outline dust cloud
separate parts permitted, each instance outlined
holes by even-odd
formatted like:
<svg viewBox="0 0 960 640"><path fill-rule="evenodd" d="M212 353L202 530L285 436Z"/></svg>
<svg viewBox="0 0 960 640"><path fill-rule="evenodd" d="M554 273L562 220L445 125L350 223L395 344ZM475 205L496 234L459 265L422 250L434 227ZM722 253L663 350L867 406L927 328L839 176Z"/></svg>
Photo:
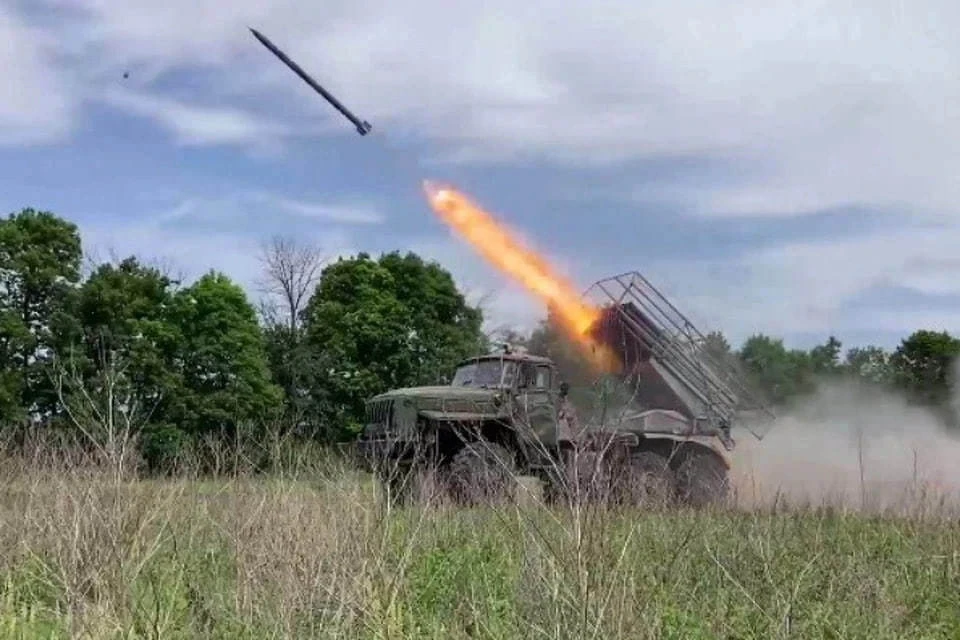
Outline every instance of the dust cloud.
<svg viewBox="0 0 960 640"><path fill-rule="evenodd" d="M960 437L950 434L931 411L909 405L895 394L844 382L822 388L816 395L790 413L779 417L772 430L760 442L747 432L738 433L732 477L738 502L744 506L763 507L776 503L798 506L828 506L867 511L911 511L960 507Z"/></svg>

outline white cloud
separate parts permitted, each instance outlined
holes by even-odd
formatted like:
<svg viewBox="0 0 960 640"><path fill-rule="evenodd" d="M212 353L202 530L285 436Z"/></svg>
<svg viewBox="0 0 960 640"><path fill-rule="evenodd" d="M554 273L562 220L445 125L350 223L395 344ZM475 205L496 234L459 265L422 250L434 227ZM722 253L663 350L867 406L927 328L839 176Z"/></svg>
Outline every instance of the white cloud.
<svg viewBox="0 0 960 640"><path fill-rule="evenodd" d="M56 142L68 131L74 114L74 103L71 96L70 81L56 71L51 56L52 43L50 35L36 29L28 28L8 7L0 6L0 67L3 71L3 80L0 84L0 145L17 145Z"/></svg>
<svg viewBox="0 0 960 640"><path fill-rule="evenodd" d="M329 204L316 203L276 196L267 196L260 198L266 202L290 213L308 218L348 224L379 224L385 222L385 216L373 206L360 203L353 205Z"/></svg>
<svg viewBox="0 0 960 640"><path fill-rule="evenodd" d="M142 66L151 76L166 70L215 69L217 81L208 91L254 91L264 100L297 104L334 122L341 118L250 37L248 24L261 29L378 129L413 128L448 145L449 158L531 157L582 163L606 162L648 154L720 154L744 162L744 180L699 195L704 214L784 213L850 203L895 204L955 214L960 185L954 178L960 123L953 115L960 92L960 42L953 36L960 25L960 5L947 1L844 0L840 2L750 2L733 7L696 0L631 4L610 0L563 3L494 1L485 4L428 0L383 4L366 0L307 6L290 0L237 0L227 9L215 0L172 0L159 4L142 0L46 0L48 4L80 10L86 19L69 21L60 37L82 41L103 67ZM253 125L228 112L189 128L189 117L174 118L180 135L200 142L243 137Z"/></svg>
<svg viewBox="0 0 960 640"><path fill-rule="evenodd" d="M100 99L108 104L128 110L139 115L151 118L173 134L178 144L190 146L229 144L255 145L270 148L275 146L277 139L290 134L291 130L285 125L257 117L240 109L228 107L206 107L124 91L110 91L102 95Z"/></svg>
<svg viewBox="0 0 960 640"><path fill-rule="evenodd" d="M593 165L658 154L708 156L726 164L725 178L680 185L664 181L661 196L687 204L703 215L789 215L856 203L900 211L904 230L833 242L792 244L751 253L724 264L685 263L624 265L685 283L678 292L718 324L741 331L822 331L869 326L872 318L847 318L843 305L866 287L895 283L929 293L956 292L956 247L960 245L960 183L957 179L960 120L955 117L960 97L960 5L948 0L854 0L731 4L693 0L533 2L422 0L378 4L367 0L313 4L284 0L237 0L227 7L217 0L41 0L71 14L56 33L27 34L0 16L0 62L17 59L11 86L27 91L0 102L0 137L62 134L76 86L60 83L44 53L53 42L88 100L114 99L114 105L152 118L184 144L244 144L285 139L294 119L317 118L348 137L354 130L256 42L245 28L257 26L379 131L414 131L441 143L428 153L460 161L523 159ZM500 277L461 245L444 260L471 286L499 290ZM497 298L502 317L518 319L542 313L521 291L506 287ZM273 203L288 212L346 222L341 206L280 200ZM211 81L192 88L196 95L171 94L171 73L200 71ZM132 70L126 94L104 89L124 70ZM350 203L352 222L361 222L365 210ZM598 276L592 264L577 268L580 277ZM920 221L940 220L941 229L915 228Z"/></svg>
<svg viewBox="0 0 960 640"><path fill-rule="evenodd" d="M353 225L369 225L382 223L386 218L375 205L357 200L351 201L321 202L292 198L269 192L252 190L240 190L220 197L195 196L183 199L168 210L151 218L149 223L157 225L195 225L199 223L222 222L229 221L236 232L258 231L263 228L263 219L270 219L273 212L281 212L294 218L301 218L308 221L323 220L342 226Z"/></svg>

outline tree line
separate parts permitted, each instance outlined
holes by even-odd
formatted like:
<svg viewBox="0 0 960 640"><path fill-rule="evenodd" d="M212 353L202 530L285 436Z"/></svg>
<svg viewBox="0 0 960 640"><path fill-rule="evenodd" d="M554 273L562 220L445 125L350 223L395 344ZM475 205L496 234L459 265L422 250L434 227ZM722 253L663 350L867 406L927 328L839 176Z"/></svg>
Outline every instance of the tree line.
<svg viewBox="0 0 960 640"><path fill-rule="evenodd" d="M0 424L13 436L35 430L79 434L111 455L124 446L135 447L147 468L164 469L184 450L200 442L263 438L280 433L328 444L352 439L362 427L365 399L386 389L436 383L463 358L490 350L493 337L485 333L482 308L469 304L448 270L413 253L392 252L373 257L365 253L328 262L317 249L278 237L263 248L261 299L255 302L226 274L210 271L189 283L135 256L97 262L85 254L77 225L53 213L26 208L0 220ZM710 346L739 360L773 402L785 406L810 393L824 378L845 376L897 389L951 419L952 362L960 352L960 340L944 332L921 330L904 339L893 353L871 346L843 351L835 337L808 351L786 348L782 340L758 333L734 351L720 333L709 334ZM573 386L590 384L573 351L548 316L532 334L507 336L555 359Z"/></svg>

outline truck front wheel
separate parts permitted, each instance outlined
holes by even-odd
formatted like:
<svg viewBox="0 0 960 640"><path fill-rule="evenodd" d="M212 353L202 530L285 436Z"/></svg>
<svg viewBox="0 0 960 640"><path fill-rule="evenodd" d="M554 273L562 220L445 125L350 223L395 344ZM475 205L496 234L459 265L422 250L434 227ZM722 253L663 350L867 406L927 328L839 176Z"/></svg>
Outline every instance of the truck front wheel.
<svg viewBox="0 0 960 640"><path fill-rule="evenodd" d="M462 504L476 504L502 501L511 497L517 481L517 470L513 455L504 446L486 441L468 443L454 455L448 469L448 484L452 499Z"/></svg>

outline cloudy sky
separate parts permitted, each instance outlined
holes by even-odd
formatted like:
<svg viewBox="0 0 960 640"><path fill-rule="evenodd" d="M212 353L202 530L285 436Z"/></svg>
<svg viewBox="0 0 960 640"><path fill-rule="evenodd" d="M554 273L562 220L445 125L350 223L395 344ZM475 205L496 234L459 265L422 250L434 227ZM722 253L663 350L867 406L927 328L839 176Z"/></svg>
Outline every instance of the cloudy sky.
<svg viewBox="0 0 960 640"><path fill-rule="evenodd" d="M0 207L7 213L28 205L53 211L80 224L87 249L161 259L191 277L217 267L251 287L258 274L257 249L270 235L285 234L318 243L330 255L408 248L442 261L476 301L482 297L492 324L531 324L543 310L479 259L433 216L420 191L424 177L452 183L504 219L583 287L606 275L634 269L645 274L706 329L721 328L736 341L756 331L780 334L792 345L808 346L834 333L848 344L893 344L916 327L960 331L960 6L949 0L857 0L718 3L692 0L527 2L438 0L296 2L292 0L3 0L0 14ZM255 41L246 26L256 26L374 126L379 135L362 136Z"/></svg>

